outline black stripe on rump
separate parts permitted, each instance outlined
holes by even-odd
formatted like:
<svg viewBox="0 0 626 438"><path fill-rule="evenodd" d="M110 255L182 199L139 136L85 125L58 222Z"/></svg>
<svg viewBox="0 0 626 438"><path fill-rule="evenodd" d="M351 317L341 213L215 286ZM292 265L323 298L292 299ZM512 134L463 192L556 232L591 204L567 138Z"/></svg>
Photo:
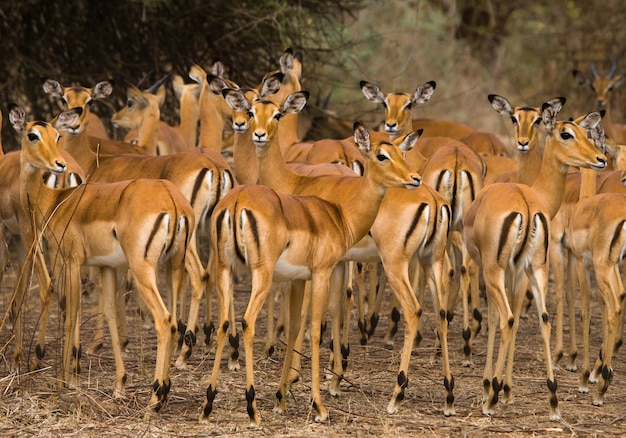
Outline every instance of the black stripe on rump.
<svg viewBox="0 0 626 438"><path fill-rule="evenodd" d="M163 222L164 218L167 214L166 212L161 212L163 213L160 213L155 222L148 240L147 244L145 248L144 257L144 259L147 259L149 250L161 224Z"/></svg>

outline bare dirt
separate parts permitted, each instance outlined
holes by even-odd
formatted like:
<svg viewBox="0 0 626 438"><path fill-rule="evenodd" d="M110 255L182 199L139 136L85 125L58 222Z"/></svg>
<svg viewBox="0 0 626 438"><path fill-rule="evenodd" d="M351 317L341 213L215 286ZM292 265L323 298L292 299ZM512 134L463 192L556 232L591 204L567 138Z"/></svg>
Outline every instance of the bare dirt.
<svg viewBox="0 0 626 438"><path fill-rule="evenodd" d="M263 357L265 313L259 317L255 359L257 399L263 422L259 429L249 429L246 411L244 370L230 372L223 363L214 410L207 425L198 423L198 414L204 398L213 355L196 348L187 370L173 369L169 403L151 421L143 419L149 397L155 357L155 338L151 324L143 323L136 312L136 306L131 300L127 312L131 336L125 359L128 374L127 399L112 399L114 363L109 345L94 356L83 355L80 389L59 390L57 386L62 330L56 304L51 319L46 356L42 369L28 373L25 360L20 374L10 373L8 365L11 351L11 331L5 326L0 333L0 343L3 362L0 366L0 436L130 436L134 437L257 436L422 436L437 437L452 436L485 437L506 433L510 436L621 436L626 434L626 406L625 347L619 351L614 362L614 377L602 407L591 406L592 394L580 394L577 390L578 375L557 366L558 392L562 422L548 421L548 397L543 356L536 313L532 312L521 324L514 373L514 403L500 404L492 418L481 414L482 370L484 365L486 337L484 330L477 340L473 367L462 367L461 316L459 310L451 324L450 339L452 370L455 377L456 417L445 418L442 412L444 393L440 359L431 357L435 338L432 307L426 302L424 342L413 353L409 374L410 381L405 400L397 414L388 415L386 409L397 374L402 324L393 349L386 348L383 341L389 311L385 304L377 331L366 347L359 346L356 322L352 324L349 364L340 396L333 399L323 387L323 397L331 417L323 424L315 423L309 403L310 362L305 351L303 378L291 388L287 414L275 414L272 410L284 351L281 345L270 359ZM34 355L34 329L39 315L37 290L32 290L26 307L27 355ZM91 337L96 300L94 293L85 298L82 333L83 347ZM600 343L601 322L598 301L594 300L594 316L592 322L593 355L597 354ZM12 290L10 280L5 276L1 299L3 315ZM238 317L242 314L247 301L245 286L236 291ZM324 339L328 345L328 331Z"/></svg>

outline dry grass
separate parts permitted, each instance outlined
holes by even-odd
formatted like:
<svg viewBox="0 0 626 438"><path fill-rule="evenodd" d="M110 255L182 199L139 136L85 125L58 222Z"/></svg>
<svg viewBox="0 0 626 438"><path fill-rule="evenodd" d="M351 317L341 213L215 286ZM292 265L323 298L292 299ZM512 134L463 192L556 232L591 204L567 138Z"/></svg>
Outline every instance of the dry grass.
<svg viewBox="0 0 626 438"><path fill-rule="evenodd" d="M223 364L214 411L207 425L197 420L213 358L196 347L187 370L173 370L169 403L158 416L148 421L143 419L149 396L154 363L155 341L153 330L136 315L136 308L131 300L127 313L131 336L125 359L128 375L127 398L123 400L112 399L114 367L111 351L107 346L96 356L83 356L80 389L58 391L56 377L59 369L61 334L58 313L52 316L44 367L36 372L9 373L7 365L12 346L3 349L4 362L0 382L0 436L177 436L255 436L259 434L277 436L405 436L409 435L485 437L507 432L512 436L596 436L622 435L626 429L626 380L624 376L624 348L619 352L614 363L615 375L603 408L591 407L591 395L577 393L577 375L557 367L558 393L563 420L557 423L548 421L548 391L545 384L545 370L536 315L532 313L521 325L515 371L514 404L498 406L496 416L482 416L480 402L486 336L482 333L476 344L475 367L467 368L461 366L460 314L452 321L450 339L456 399L456 417L445 418L442 413L444 391L440 360L431 358L434 328L430 304L426 303L425 340L413 355L406 399L397 415L387 415L386 408L399 365L399 347L385 348L382 340L387 324L387 310L383 311L378 329L367 348L359 346L356 326L352 333L352 350L341 397L333 398L324 391L324 400L330 414L330 420L323 424L314 423L309 405L310 362L305 356L303 378L293 386L288 403L288 413L280 416L272 411L283 351L280 347L271 359L262 358L264 314L259 319L256 359L257 400L262 417L261 430L249 429L244 397L245 371L232 372ZM27 353L32 355L33 331L38 315L37 294L32 292L26 311ZM85 346L92 334L95 296L86 297L82 337ZM600 324L598 304L594 301L593 337L597 351ZM244 289L238 289L236 299L240 316L245 305L247 295ZM11 331L5 328L0 334L0 345L9 344ZM5 303L11 292L6 279L2 299Z"/></svg>

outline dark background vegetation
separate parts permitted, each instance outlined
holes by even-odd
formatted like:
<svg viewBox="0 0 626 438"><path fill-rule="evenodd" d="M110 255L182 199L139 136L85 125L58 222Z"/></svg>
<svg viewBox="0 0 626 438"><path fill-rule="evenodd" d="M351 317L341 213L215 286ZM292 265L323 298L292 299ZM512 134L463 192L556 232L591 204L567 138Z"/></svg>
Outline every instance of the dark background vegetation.
<svg viewBox="0 0 626 438"><path fill-rule="evenodd" d="M0 108L13 101L28 107L34 117L50 117L60 108L41 92L40 79L51 76L64 85L75 84L90 86L103 79L117 80L116 94L93 108L106 120L121 104L124 95L123 82L153 81L172 69L185 76L184 58L189 58L207 69L214 57L222 60L230 77L242 86L256 85L265 72L277 67L278 56L289 46L304 53L303 83L313 96L309 104L311 115L316 107L325 109L350 123L358 117L374 122L381 109L364 100L357 85L363 79L380 84L384 91L411 91L426 80L436 80L439 84L433 100L415 110L418 116L451 118L505 134L504 121L494 115L484 96L498 92L515 103L537 105L557 95L565 95L571 103L566 108L576 114L593 110L591 91L581 89L571 77L572 68L585 69L592 58L600 72L607 71L613 59L617 59L618 73L624 70L626 8L621 0L594 1L580 0L404 0L385 1L363 0L185 0L112 0L104 1L76 0L64 1L28 0L18 2L0 1ZM175 123L177 105L171 92L163 111L165 119ZM623 91L614 98L614 121L623 122ZM2 132L6 150L15 145L14 135L9 128ZM309 137L331 136L334 132L312 129Z"/></svg>

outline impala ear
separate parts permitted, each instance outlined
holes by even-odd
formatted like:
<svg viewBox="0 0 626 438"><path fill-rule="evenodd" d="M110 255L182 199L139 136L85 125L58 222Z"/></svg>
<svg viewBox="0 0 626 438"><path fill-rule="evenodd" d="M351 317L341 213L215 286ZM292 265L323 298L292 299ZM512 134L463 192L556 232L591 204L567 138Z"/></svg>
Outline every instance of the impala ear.
<svg viewBox="0 0 626 438"><path fill-rule="evenodd" d="M8 113L9 120L16 132L21 134L23 131L26 123L25 118L25 111L20 107L17 104L11 103L9 105L9 115Z"/></svg>
<svg viewBox="0 0 626 438"><path fill-rule="evenodd" d="M423 103L429 100L432 96L435 90L436 86L436 81L429 81L417 87L416 91L413 96L413 102L418 103Z"/></svg>
<svg viewBox="0 0 626 438"><path fill-rule="evenodd" d="M399 148L405 152L410 151L415 145L419 139L423 132L423 129L419 129L414 131L413 131L406 135L398 145Z"/></svg>
<svg viewBox="0 0 626 438"><path fill-rule="evenodd" d="M42 85L44 92L52 96L60 98L64 94L62 86L56 81L52 79L46 79L42 81Z"/></svg>
<svg viewBox="0 0 626 438"><path fill-rule="evenodd" d="M261 97L265 97L271 95L276 94L280 89L284 76L283 72L277 72L264 78L262 82L260 94Z"/></svg>
<svg viewBox="0 0 626 438"><path fill-rule="evenodd" d="M604 112L595 111L586 115L579 123L580 126L588 130L595 130L599 124L603 117Z"/></svg>
<svg viewBox="0 0 626 438"><path fill-rule="evenodd" d="M488 98L492 106L499 114L507 116L513 116L513 109L509 101L505 98L501 96L494 94L489 94Z"/></svg>
<svg viewBox="0 0 626 438"><path fill-rule="evenodd" d="M383 103L385 99L385 96L380 88L377 84L370 83L366 81L360 81L360 87L365 97L369 100L378 103Z"/></svg>
<svg viewBox="0 0 626 438"><path fill-rule="evenodd" d="M218 77L223 78L225 74L225 67L223 63L218 58L214 58L212 64L210 68L210 73Z"/></svg>
<svg viewBox="0 0 626 438"><path fill-rule="evenodd" d="M545 102L542 106L542 119L545 126L549 135L553 130L556 123L556 118L559 112L562 108L564 104L566 99L563 97L558 97Z"/></svg>
<svg viewBox="0 0 626 438"><path fill-rule="evenodd" d="M232 110L237 111L246 112L250 110L250 104L242 91L228 88L224 88L222 91L222 95L223 95L227 103Z"/></svg>
<svg viewBox="0 0 626 438"><path fill-rule="evenodd" d="M210 90L215 94L222 94L223 89L228 88L228 87L227 83L220 77L210 74L206 76L206 79L209 85Z"/></svg>
<svg viewBox="0 0 626 438"><path fill-rule="evenodd" d="M84 110L80 107L77 107L63 112L58 115L51 123L57 130L66 130L71 127L75 126L80 117Z"/></svg>
<svg viewBox="0 0 626 438"><path fill-rule="evenodd" d="M299 91L291 94L287 97L282 107L281 113L285 114L294 114L300 112L304 107L310 95L309 91Z"/></svg>
<svg viewBox="0 0 626 438"><path fill-rule="evenodd" d="M357 146L363 152L368 155L371 148L370 134L368 130L358 121L354 123L354 140Z"/></svg>
<svg viewBox="0 0 626 438"><path fill-rule="evenodd" d="M279 62L280 66L280 70L283 74L287 74L292 70L293 66L293 51L291 48L287 48L283 54L280 58Z"/></svg>
<svg viewBox="0 0 626 438"><path fill-rule="evenodd" d="M102 81L96 84L93 89L92 94L92 99L100 99L108 97L112 93L113 89L113 83L112 79L107 81Z"/></svg>
<svg viewBox="0 0 626 438"><path fill-rule="evenodd" d="M589 76L581 71L576 69L575 68L572 72L573 77L575 78L579 85L587 86L588 87L592 89L593 89L593 84Z"/></svg>

